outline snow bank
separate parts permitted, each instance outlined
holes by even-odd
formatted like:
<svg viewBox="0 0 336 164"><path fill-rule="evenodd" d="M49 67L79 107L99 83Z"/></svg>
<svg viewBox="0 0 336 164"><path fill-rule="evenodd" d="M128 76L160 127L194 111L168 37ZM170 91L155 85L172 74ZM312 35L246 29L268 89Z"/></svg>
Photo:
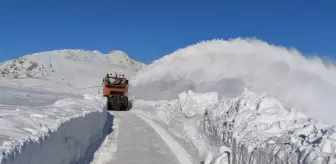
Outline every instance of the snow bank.
<svg viewBox="0 0 336 164"><path fill-rule="evenodd" d="M191 91L187 91L189 92L184 92L180 94L179 95L180 105L182 112L187 117L191 117L197 114L203 114L206 107L217 102L218 101L218 97L217 93L213 93L199 94L194 93Z"/></svg>
<svg viewBox="0 0 336 164"><path fill-rule="evenodd" d="M43 87L53 86L53 84L35 80L35 85L30 85L27 80L24 85L17 85L22 80L12 80L11 85L1 80L0 91L1 92L0 99L0 163L8 164L31 163L29 164L62 163L73 163L81 159L88 149L91 144L102 138L104 128L107 118L107 113L105 106L104 98L87 95L83 96L52 91ZM59 86L58 90L66 89Z"/></svg>
<svg viewBox="0 0 336 164"><path fill-rule="evenodd" d="M280 163L320 163L329 164L336 162L336 132L334 127L329 127L319 122L310 119L302 113L293 109L285 109L279 101L268 97L264 94L258 94L257 92L245 89L237 98L215 100L217 99L214 93L208 93L203 95L194 93L190 91L180 94L179 99L168 101L162 101L152 102L140 100L135 101L136 110L158 118L169 126L170 131L180 137L191 141L199 151L201 156L213 161L217 161L227 158L222 148L229 147L233 163L269 164L273 162ZM194 115L190 115L194 111Z"/></svg>
<svg viewBox="0 0 336 164"><path fill-rule="evenodd" d="M334 117L336 113L334 109L336 105L335 96L336 98L336 70L335 66L331 64L327 64L319 58L307 58L294 49L289 49L282 47L271 45L261 41L252 39L234 39L232 40L219 40L205 41L179 50L156 61L138 73L132 82L132 94L138 98L149 100L162 100L173 99L181 92L187 90L191 90L195 92L218 92L219 97L233 98L241 94L245 86L262 91L266 91L269 95L278 99L283 102L286 106L295 108L303 111L310 116L321 121L332 124L336 124Z"/></svg>

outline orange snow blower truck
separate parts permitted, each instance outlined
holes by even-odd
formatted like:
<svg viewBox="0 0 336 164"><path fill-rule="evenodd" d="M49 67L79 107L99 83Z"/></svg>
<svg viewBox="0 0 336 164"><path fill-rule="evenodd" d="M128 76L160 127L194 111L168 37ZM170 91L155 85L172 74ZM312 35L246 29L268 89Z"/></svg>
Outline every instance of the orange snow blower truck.
<svg viewBox="0 0 336 164"><path fill-rule="evenodd" d="M128 110L129 103L128 100L128 81L124 76L123 74L115 74L114 76L111 74L107 74L103 80L104 89L103 90L104 97L108 98L107 99L107 109L110 110L117 110L121 111L121 110L125 111Z"/></svg>

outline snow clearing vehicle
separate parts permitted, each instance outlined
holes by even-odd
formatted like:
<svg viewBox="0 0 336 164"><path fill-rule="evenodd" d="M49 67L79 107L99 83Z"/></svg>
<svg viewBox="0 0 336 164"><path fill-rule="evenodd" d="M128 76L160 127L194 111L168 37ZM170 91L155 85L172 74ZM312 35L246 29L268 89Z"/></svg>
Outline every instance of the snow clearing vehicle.
<svg viewBox="0 0 336 164"><path fill-rule="evenodd" d="M125 78L123 74L115 74L114 76L111 74L107 74L103 81L104 88L103 89L103 94L107 99L107 108L108 110L112 110L125 111L129 109L128 92L128 79Z"/></svg>

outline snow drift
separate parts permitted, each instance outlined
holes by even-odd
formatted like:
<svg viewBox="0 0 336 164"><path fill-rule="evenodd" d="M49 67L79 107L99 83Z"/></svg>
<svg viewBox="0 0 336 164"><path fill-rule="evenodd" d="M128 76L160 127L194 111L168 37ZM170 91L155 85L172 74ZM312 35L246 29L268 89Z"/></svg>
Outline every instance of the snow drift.
<svg viewBox="0 0 336 164"><path fill-rule="evenodd" d="M155 118L157 117L169 126L170 131L183 139L186 139L192 142L198 150L201 156L212 162L224 160L228 159L225 152L221 149L228 147L232 163L237 164L243 163L256 164L263 164L276 163L280 164L291 163L319 163L328 164L335 163L336 159L334 155L336 152L336 129L310 119L302 113L293 109L290 110L283 107L281 103L275 99L269 98L264 94L259 94L254 91L245 89L242 93L235 98L217 100L216 93L197 94L190 91L179 94L179 98L171 101L147 101L137 100L135 104L137 112L142 112Z"/></svg>
<svg viewBox="0 0 336 164"><path fill-rule="evenodd" d="M258 91L266 91L269 96L279 99L286 107L299 109L314 118L332 124L336 124L334 117L336 113L334 109L336 105L335 96L336 98L336 70L335 66L331 64L327 65L320 58L306 58L296 50L268 44L262 41L251 39L237 39L230 40L219 40L205 41L179 50L156 61L138 73L134 78L132 90L132 94L139 98L150 100L173 99L179 93L186 90L192 90L196 92L218 92L220 98L229 98L236 97L243 92L242 88L247 87L255 89Z"/></svg>
<svg viewBox="0 0 336 164"><path fill-rule="evenodd" d="M102 88L102 80L106 73L123 73L127 77L131 76L144 67L144 64L137 62L130 58L123 51L113 51L107 54L103 54L97 51L72 50L66 49L37 53L25 56L12 60L0 64L0 163L12 164L21 163L41 164L44 163L83 163L90 162L93 151L106 132L107 122L110 122L105 106L106 102L104 98L99 96L89 96L92 94L97 94Z"/></svg>
<svg viewBox="0 0 336 164"><path fill-rule="evenodd" d="M32 79L1 79L0 85L0 163L8 164L31 163L29 164L62 163L74 163L81 159L85 155L92 144L96 143L103 137L103 133L107 118L107 112L105 108L105 102L104 98L98 96L84 95L79 95L71 92L71 87L51 81Z"/></svg>

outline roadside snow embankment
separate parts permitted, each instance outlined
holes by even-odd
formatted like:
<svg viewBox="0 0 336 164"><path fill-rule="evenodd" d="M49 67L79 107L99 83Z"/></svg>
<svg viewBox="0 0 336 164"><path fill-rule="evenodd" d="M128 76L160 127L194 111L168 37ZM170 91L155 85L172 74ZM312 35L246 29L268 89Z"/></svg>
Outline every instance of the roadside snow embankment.
<svg viewBox="0 0 336 164"><path fill-rule="evenodd" d="M327 126L312 120L303 114L293 109L286 109L276 100L265 96L254 91L246 90L237 98L225 99L218 99L216 93L197 94L190 91L179 94L179 99L168 101L144 101L140 100L134 101L138 111L158 118L170 126L170 131L180 137L191 141L199 151L200 155L212 162L223 160L227 160L225 147L230 148L231 162L235 164L247 163L254 164L268 164L274 162L279 164L292 163L317 163L330 164L336 162L335 154L336 152L336 137L335 128Z"/></svg>
<svg viewBox="0 0 336 164"><path fill-rule="evenodd" d="M299 163L298 160L305 161L312 161L316 163L335 163L334 159L336 146L334 128L329 128L323 124L336 125L335 117L336 113L334 109L336 105L336 68L334 64L316 57L307 58L294 49L272 45L256 39L244 39L239 38L230 40L218 40L204 41L179 50L156 61L139 72L133 78L130 94L136 98L148 101L159 101L149 105L155 110L142 110L149 115L158 108L157 114L163 121L172 125L171 131L179 136L185 132L189 134L190 138L200 150L200 154L205 157L207 151L217 152L211 148L218 148L222 145L230 146L236 163L267 163L271 160L280 163L287 161L291 163ZM179 100L173 100L182 92L188 90L199 93L216 92L217 94L211 93L212 98L218 97L217 101L208 106L195 97L190 100L184 94L180 95ZM265 92L271 99L258 94L253 94L245 90L253 90L257 93ZM197 128L186 128L191 127L198 122Z"/></svg>
<svg viewBox="0 0 336 164"><path fill-rule="evenodd" d="M107 120L107 112L105 108L104 98L87 95L83 95L85 96L70 94L53 92L33 85L27 85L27 86L7 84L1 82L0 91L2 93L0 96L0 164L19 164L23 163L32 164L60 164L58 163L66 164L75 163L84 157L91 145L103 137L104 126ZM41 85L47 83L39 81Z"/></svg>
<svg viewBox="0 0 336 164"><path fill-rule="evenodd" d="M238 96L243 92L242 88L247 87L260 91L265 91L269 95L276 98L287 106L300 110L309 116L320 121L330 124L336 124L335 117L336 113L334 109L336 105L336 67L332 64L327 64L322 60L318 58L307 58L296 50L278 46L271 45L259 40L251 39L234 39L232 40L217 40L205 41L179 50L156 61L139 72L134 78L132 82L132 94L137 98L149 100L164 100L173 99L181 92L188 90L201 93L208 92L218 92L219 97L233 98Z"/></svg>

